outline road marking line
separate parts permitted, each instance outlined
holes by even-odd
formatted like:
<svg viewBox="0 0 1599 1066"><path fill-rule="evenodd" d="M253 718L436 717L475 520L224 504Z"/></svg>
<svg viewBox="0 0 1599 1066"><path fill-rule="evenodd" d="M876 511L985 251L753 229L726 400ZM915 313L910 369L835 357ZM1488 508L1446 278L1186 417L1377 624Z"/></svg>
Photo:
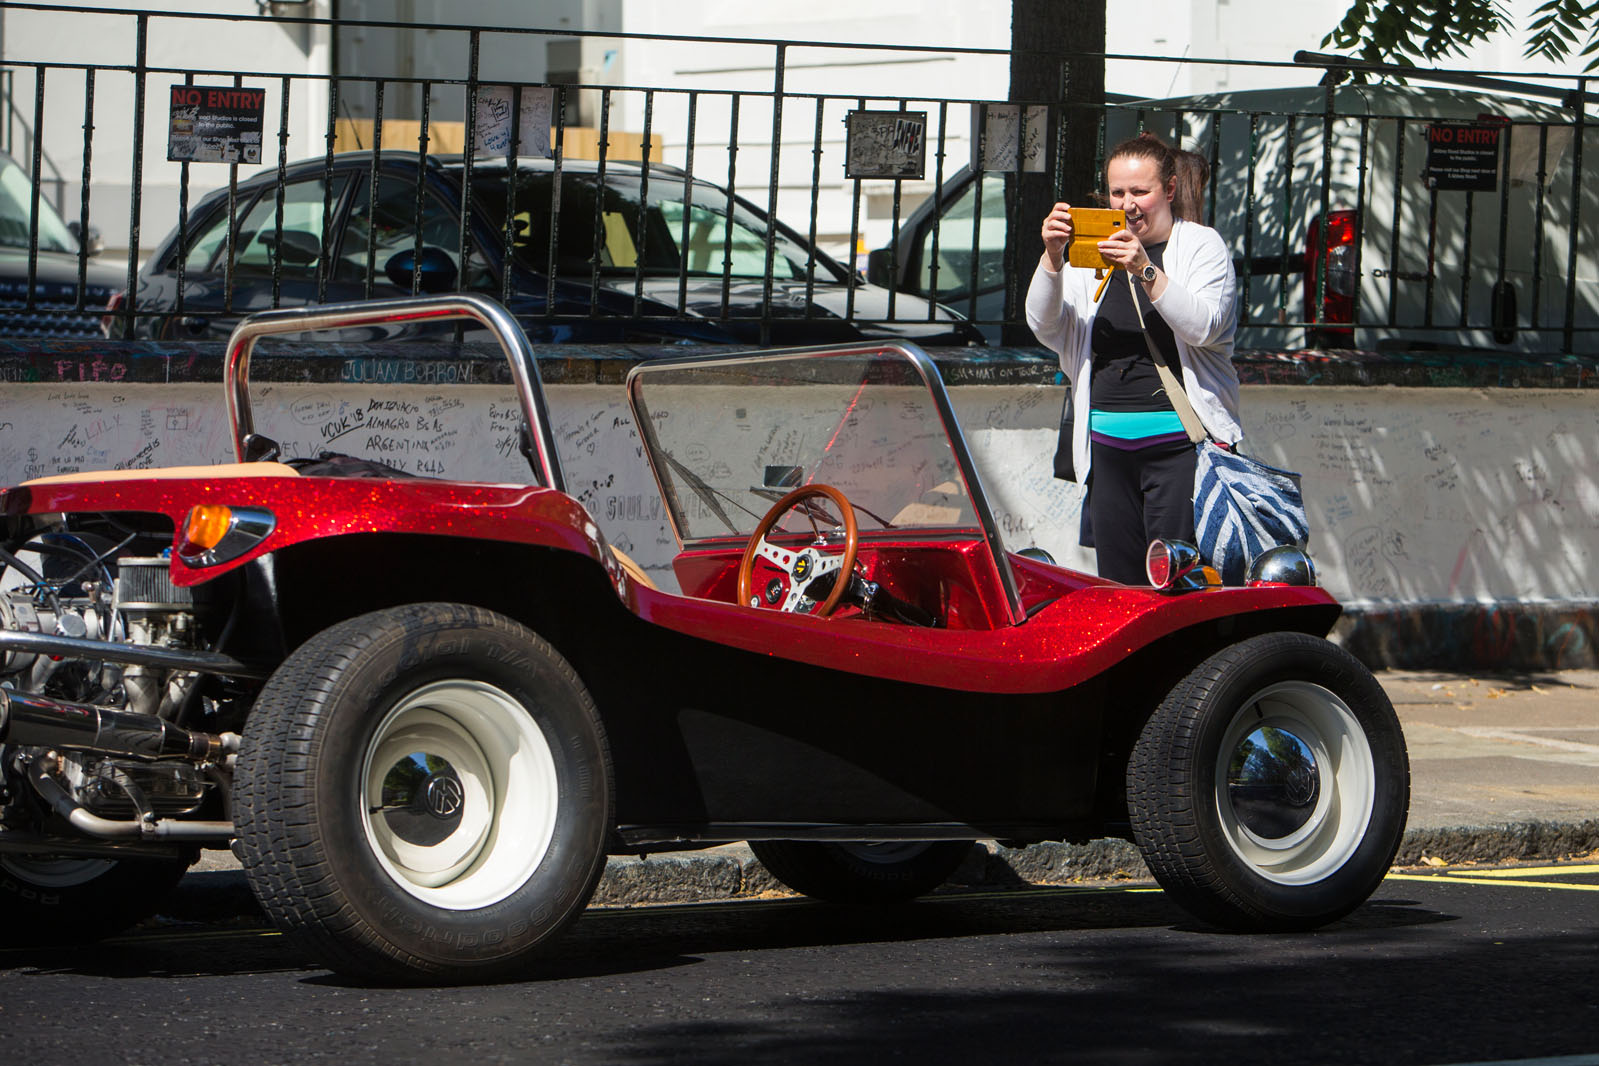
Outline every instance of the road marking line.
<svg viewBox="0 0 1599 1066"><path fill-rule="evenodd" d="M1456 876L1473 876L1503 878L1534 877L1552 875L1599 874L1599 864L1529 867L1492 870L1462 871L1449 870L1444 872Z"/></svg>
<svg viewBox="0 0 1599 1066"><path fill-rule="evenodd" d="M1584 754L1599 755L1599 745L1595 745L1538 736L1524 732L1496 729L1488 727L1458 727L1459 732L1476 738L1505 740L1542 746L1564 751Z"/></svg>
<svg viewBox="0 0 1599 1066"><path fill-rule="evenodd" d="M1449 1066L1599 1066L1599 1053L1565 1056L1470 1062L1455 1063Z"/></svg>
<svg viewBox="0 0 1599 1066"><path fill-rule="evenodd" d="M1530 881L1476 877L1456 877L1452 876L1399 874L1389 873L1386 880L1424 882L1429 881L1443 883L1515 887L1531 887L1582 891L1599 892L1599 884L1572 884L1544 881Z"/></svg>

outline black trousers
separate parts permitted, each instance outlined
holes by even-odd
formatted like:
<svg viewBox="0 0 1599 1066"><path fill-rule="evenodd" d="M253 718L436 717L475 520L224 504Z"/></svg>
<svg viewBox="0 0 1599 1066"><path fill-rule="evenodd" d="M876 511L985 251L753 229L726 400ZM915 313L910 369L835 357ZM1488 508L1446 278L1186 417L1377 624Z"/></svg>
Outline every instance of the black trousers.
<svg viewBox="0 0 1599 1066"><path fill-rule="evenodd" d="M1085 508L1085 532L1091 525L1091 534L1081 542L1095 548L1099 575L1126 584L1147 585L1145 558L1149 542L1157 538L1195 540L1192 496L1196 462L1194 446L1184 439L1130 451L1093 441L1090 480Z"/></svg>

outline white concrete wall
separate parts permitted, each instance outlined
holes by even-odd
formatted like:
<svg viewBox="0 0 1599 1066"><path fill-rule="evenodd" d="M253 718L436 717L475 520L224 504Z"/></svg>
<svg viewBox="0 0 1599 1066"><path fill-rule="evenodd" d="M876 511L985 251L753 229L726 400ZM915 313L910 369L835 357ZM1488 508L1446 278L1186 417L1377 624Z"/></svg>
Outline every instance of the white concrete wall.
<svg viewBox="0 0 1599 1066"><path fill-rule="evenodd" d="M1312 523L1311 548L1327 587L1347 604L1595 599L1599 585L1599 410L1586 390L1244 386L1242 403L1250 451L1273 464L1301 472ZM368 385L258 385L254 392L259 430L282 441L290 457L329 449L382 459L417 473L485 480L528 480L514 443L519 412L507 387L372 384ZM232 459L221 386L7 384L0 391L0 484L66 470L216 463ZM1063 563L1092 571L1093 558L1075 544L1082 489L1051 479L1050 468L1060 391L1036 386L960 386L950 391L1009 547L1041 545ZM570 492L587 506L607 536L671 588L668 564L675 550L619 386L555 386L547 389ZM452 378L450 364L437 365L440 381Z"/></svg>

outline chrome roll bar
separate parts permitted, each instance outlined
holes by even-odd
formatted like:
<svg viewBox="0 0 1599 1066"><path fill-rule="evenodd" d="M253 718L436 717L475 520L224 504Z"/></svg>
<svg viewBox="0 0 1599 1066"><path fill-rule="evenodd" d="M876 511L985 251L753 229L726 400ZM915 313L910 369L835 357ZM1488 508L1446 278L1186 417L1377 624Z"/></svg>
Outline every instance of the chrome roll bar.
<svg viewBox="0 0 1599 1066"><path fill-rule="evenodd" d="M246 439L255 432L249 393L249 364L256 340L264 336L348 328L371 325L463 318L472 319L491 331L507 358L535 452L527 458L540 485L565 492L564 479L532 346L520 324L499 302L473 292L446 295L354 302L265 311L248 316L237 325L228 340L224 369L228 410L237 460L246 461Z"/></svg>

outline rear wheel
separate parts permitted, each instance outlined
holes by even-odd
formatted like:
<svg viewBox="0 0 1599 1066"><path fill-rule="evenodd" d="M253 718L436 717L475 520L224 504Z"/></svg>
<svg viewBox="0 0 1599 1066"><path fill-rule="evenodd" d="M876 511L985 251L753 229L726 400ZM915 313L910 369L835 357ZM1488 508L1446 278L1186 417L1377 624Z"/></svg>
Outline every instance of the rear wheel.
<svg viewBox="0 0 1599 1066"><path fill-rule="evenodd" d="M1127 793L1135 838L1152 872L1172 898L1203 920L1248 931L1316 928L1347 913L1368 898L1386 874L1402 838L1409 798L1408 763L1401 728L1385 693L1363 664L1330 642L1301 633L1261 635L1230 647L1206 660L1173 689L1144 728L1129 765Z"/></svg>
<svg viewBox="0 0 1599 1066"><path fill-rule="evenodd" d="M108 859L0 854L0 944L10 947L39 946L89 942L115 934L157 912L190 866L188 859Z"/></svg>
<svg viewBox="0 0 1599 1066"><path fill-rule="evenodd" d="M943 884L954 873L971 849L970 841L916 841L870 843L795 841L751 841L751 851L775 878L798 893L831 902L861 904L899 903L920 896Z"/></svg>
<svg viewBox="0 0 1599 1066"><path fill-rule="evenodd" d="M249 718L236 781L235 812L246 872L265 910L282 929L303 939L324 963L352 976L383 980L472 981L509 974L582 911L603 868L611 805L609 755L594 704L573 670L553 648L523 627L490 612L462 605L422 604L382 611L333 627L298 649L269 680Z"/></svg>

